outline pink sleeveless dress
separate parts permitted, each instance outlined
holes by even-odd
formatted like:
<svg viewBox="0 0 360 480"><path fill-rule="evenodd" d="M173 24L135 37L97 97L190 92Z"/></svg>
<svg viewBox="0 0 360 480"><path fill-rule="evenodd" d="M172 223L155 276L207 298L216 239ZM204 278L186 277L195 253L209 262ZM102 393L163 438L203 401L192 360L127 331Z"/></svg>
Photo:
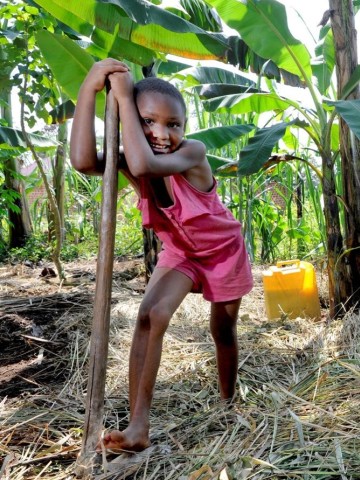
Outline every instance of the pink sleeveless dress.
<svg viewBox="0 0 360 480"><path fill-rule="evenodd" d="M153 228L162 243L162 248L156 268L170 268L181 272L193 280L193 292L202 292L205 299L212 302L221 302L234 300L240 298L252 289L253 283L250 264L241 232L241 225L221 202L216 190L217 186L215 179L213 187L208 193L200 191L188 182L182 174L175 174L169 177L174 201L169 207L162 207L157 204L155 195L149 179L140 179L140 196L138 207L142 213L142 220L144 228Z"/></svg>

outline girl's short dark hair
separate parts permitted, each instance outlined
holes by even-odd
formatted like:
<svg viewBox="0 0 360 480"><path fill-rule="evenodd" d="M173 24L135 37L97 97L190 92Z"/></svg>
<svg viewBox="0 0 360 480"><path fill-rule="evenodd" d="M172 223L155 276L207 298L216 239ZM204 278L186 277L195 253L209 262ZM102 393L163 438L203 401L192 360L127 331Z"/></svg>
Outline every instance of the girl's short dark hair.
<svg viewBox="0 0 360 480"><path fill-rule="evenodd" d="M149 77L141 80L137 82L134 86L134 96L135 100L139 94L150 92L154 92L163 94L168 95L178 100L182 107L184 111L184 115L186 116L186 105L183 97L179 90L171 83L160 78L154 77Z"/></svg>

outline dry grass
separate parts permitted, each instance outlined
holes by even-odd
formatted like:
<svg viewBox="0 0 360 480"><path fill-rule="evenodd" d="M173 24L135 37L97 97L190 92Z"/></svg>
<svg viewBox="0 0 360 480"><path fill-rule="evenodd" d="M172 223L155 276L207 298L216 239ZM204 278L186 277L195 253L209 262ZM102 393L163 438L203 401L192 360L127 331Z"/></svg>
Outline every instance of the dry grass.
<svg viewBox="0 0 360 480"><path fill-rule="evenodd" d="M240 351L238 397L235 409L219 403L213 345L208 330L208 304L198 295L189 295L176 314L166 336L151 418L151 438L155 448L150 456L140 456L134 465L118 466L115 473L111 463L99 478L106 479L183 480L300 479L336 479L347 480L360 478L360 316L350 312L343 321L328 322L325 314L323 321L315 323L305 319L268 321L264 318L262 297L261 272L256 271L257 284L252 293L244 299L238 329ZM80 448L84 410L91 311L90 303L85 303L80 311L72 312L70 306L55 321L56 332L50 340L55 340L59 336L67 341L59 356L63 371L61 382L50 384L39 384L28 393L2 399L0 404L1 424L1 452L3 460L0 477L7 480L40 479L73 479L75 460ZM134 321L141 298L139 290L115 280L104 422L106 428L122 428L128 423L127 380L127 361Z"/></svg>

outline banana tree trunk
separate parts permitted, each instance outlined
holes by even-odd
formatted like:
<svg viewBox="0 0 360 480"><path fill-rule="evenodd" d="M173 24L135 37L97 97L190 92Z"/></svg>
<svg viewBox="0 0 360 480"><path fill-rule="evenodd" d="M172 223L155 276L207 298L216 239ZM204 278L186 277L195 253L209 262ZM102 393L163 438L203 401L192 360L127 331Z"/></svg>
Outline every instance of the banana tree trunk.
<svg viewBox="0 0 360 480"><path fill-rule="evenodd" d="M343 193L345 225L345 244L346 250L343 261L347 263L343 281L344 298L342 298L346 311L355 306L360 306L360 177L360 142L352 133L346 123L340 118L340 151L342 166ZM357 43L352 0L329 0L329 6L332 11L331 20L335 46L338 97L339 99L344 88L358 64ZM358 85L346 99L360 99L359 86Z"/></svg>
<svg viewBox="0 0 360 480"><path fill-rule="evenodd" d="M343 315L344 311L343 305L347 298L346 279L348 274L346 265L344 261L343 248L343 237L341 231L339 210L338 197L337 199L333 157L329 154L324 154L322 158L322 166L323 176L322 185L324 201L324 214L326 226L328 272L329 286L329 302L330 318Z"/></svg>
<svg viewBox="0 0 360 480"><path fill-rule="evenodd" d="M111 91L107 94L105 125L105 151L106 165L103 180L99 248L98 252L94 309L91 338L85 421L82 448L77 464L77 476L92 477L91 473L96 464L97 457L95 449L100 439L103 417L106 372L108 349L111 298L116 218L117 190L117 167L119 152L119 124L118 105Z"/></svg>

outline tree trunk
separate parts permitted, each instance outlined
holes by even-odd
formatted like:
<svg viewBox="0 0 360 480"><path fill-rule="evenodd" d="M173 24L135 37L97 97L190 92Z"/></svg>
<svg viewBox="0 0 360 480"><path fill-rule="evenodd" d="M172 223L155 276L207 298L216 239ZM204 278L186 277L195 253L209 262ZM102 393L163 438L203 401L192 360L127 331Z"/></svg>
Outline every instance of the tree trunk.
<svg viewBox="0 0 360 480"><path fill-rule="evenodd" d="M43 165L26 131L25 122L25 105L23 100L21 101L20 120L22 133L28 149L30 150L39 170L40 175L43 181L47 196L48 204L53 216L53 220L54 230L56 234L54 244L52 247L52 258L60 280L61 281L65 279L65 273L60 259L61 245L61 230L60 226L59 213L55 199L50 187ZM22 86L22 95L25 96L28 85L28 76L25 70L24 75L24 82ZM29 68L28 63L26 66L26 70Z"/></svg>
<svg viewBox="0 0 360 480"><path fill-rule="evenodd" d="M342 166L343 193L345 224L345 244L346 250L344 257L347 267L342 286L343 296L342 300L346 311L355 306L360 306L360 142L350 130L346 123L340 118L340 150ZM342 91L358 64L356 32L354 23L353 0L329 0L329 6L332 11L331 20L335 46L338 98L342 97ZM360 99L359 87L358 85L346 99Z"/></svg>
<svg viewBox="0 0 360 480"><path fill-rule="evenodd" d="M344 305L347 299L346 279L348 275L343 253L343 237L341 232L340 221L338 198L337 199L333 159L330 153L323 155L322 162L323 179L322 183L324 202L324 213L326 225L327 252L329 287L329 291L330 317L342 316L345 312Z"/></svg>

